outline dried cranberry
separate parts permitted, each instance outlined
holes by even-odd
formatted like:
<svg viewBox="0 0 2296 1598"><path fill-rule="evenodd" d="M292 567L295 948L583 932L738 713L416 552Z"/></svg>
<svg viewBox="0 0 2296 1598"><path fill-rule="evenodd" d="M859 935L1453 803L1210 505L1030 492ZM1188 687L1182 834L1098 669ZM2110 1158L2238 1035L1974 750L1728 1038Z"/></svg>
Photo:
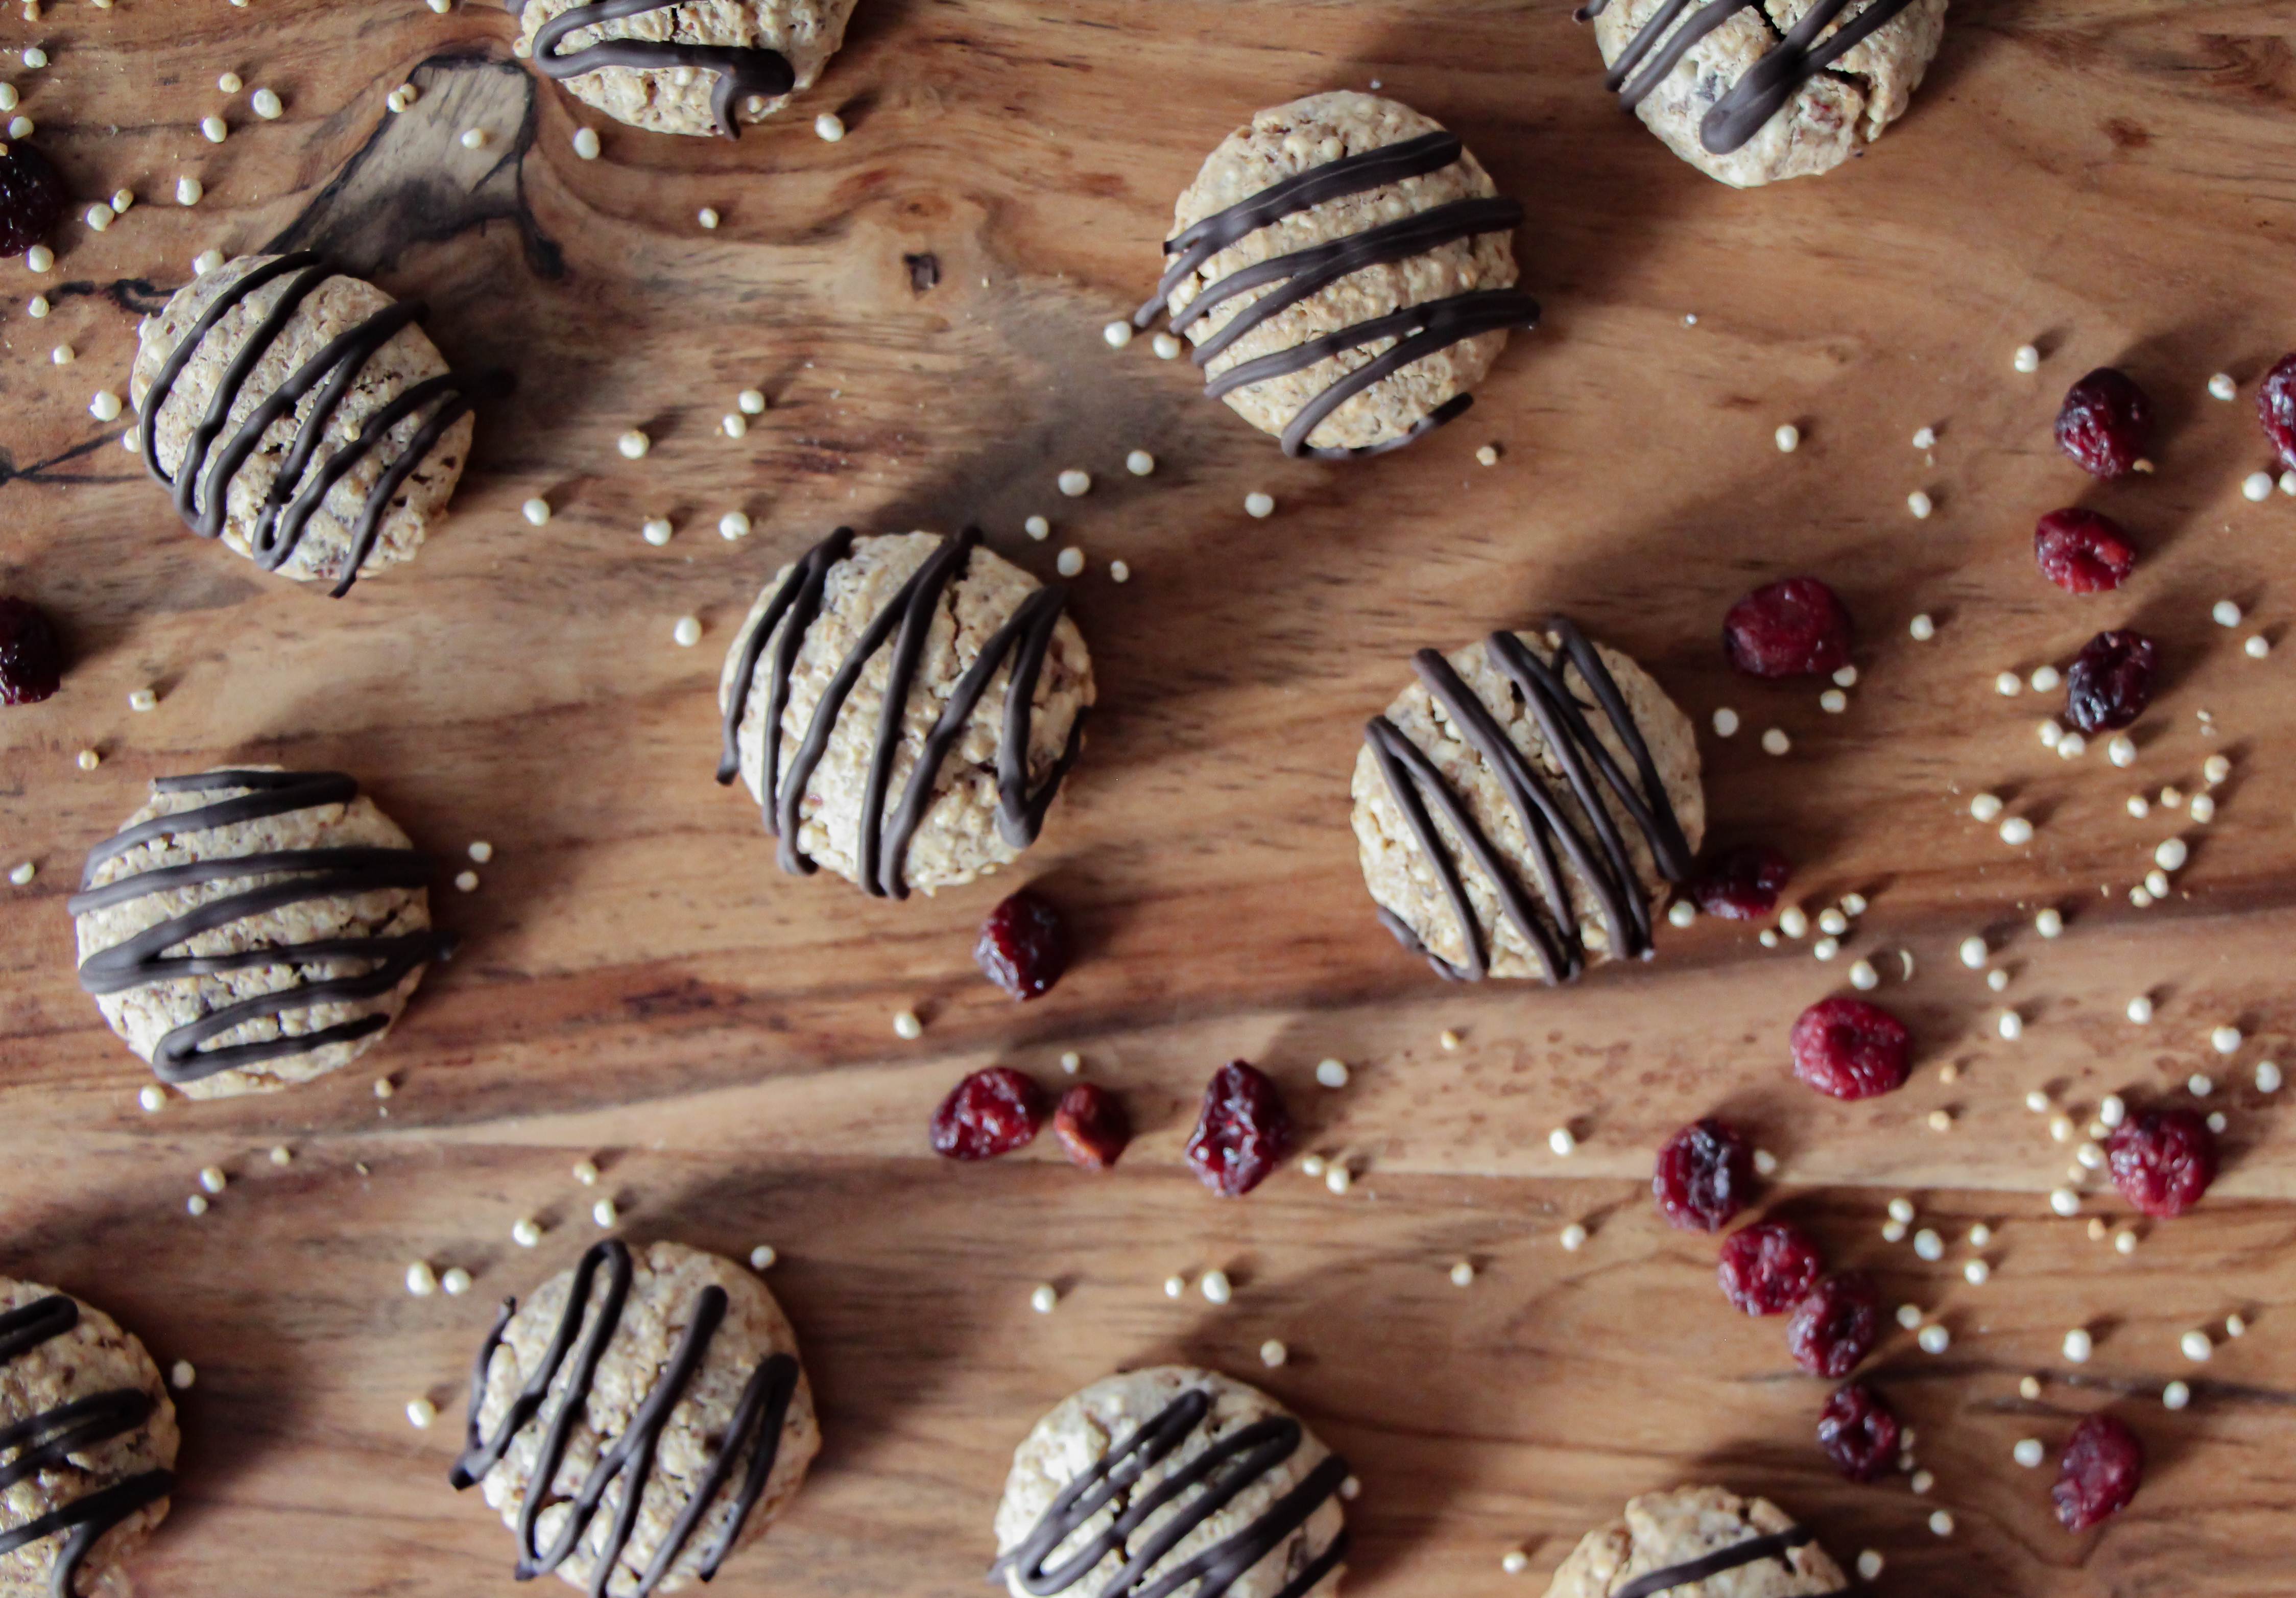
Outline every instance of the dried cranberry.
<svg viewBox="0 0 2296 1598"><path fill-rule="evenodd" d="M1054 1132L1073 1163L1086 1169L1105 1169L1113 1166L1130 1140L1132 1127L1121 1102L1111 1093L1094 1084L1080 1084L1067 1090L1058 1103L1054 1122Z"/></svg>
<svg viewBox="0 0 2296 1598"><path fill-rule="evenodd" d="M1293 1124L1272 1079L1249 1063L1237 1060L1219 1069L1208 1083L1198 1123L1185 1146L1185 1158L1207 1186L1227 1197L1242 1196L1259 1184L1285 1156L1291 1145Z"/></svg>
<svg viewBox="0 0 2296 1598"><path fill-rule="evenodd" d="M1809 1006L1796 1021L1789 1036L1795 1076L1821 1093L1841 1100L1859 1100L1891 1092L1903 1086L1910 1073L1910 1037L1905 1026L1886 1010L1864 1000L1836 996Z"/></svg>
<svg viewBox="0 0 2296 1598"><path fill-rule="evenodd" d="M1742 844L1708 860L1688 885L1688 890L1700 911L1723 919L1745 920L1762 918L1775 909L1781 890L1791 876L1791 864L1784 854L1766 845Z"/></svg>
<svg viewBox="0 0 2296 1598"><path fill-rule="evenodd" d="M53 164L39 152L24 142L0 140L0 257L19 255L42 241L62 217L67 199L63 181Z"/></svg>
<svg viewBox="0 0 2296 1598"><path fill-rule="evenodd" d="M2091 474L2104 479L2120 478L2134 470L2152 434L2152 402L2143 389L2123 372L2108 366L2089 373L2069 389L2055 423L2055 437L2064 452Z"/></svg>
<svg viewBox="0 0 2296 1598"><path fill-rule="evenodd" d="M58 690L62 671L62 649L53 627L45 614L27 601L0 595L0 705L19 705L45 701Z"/></svg>
<svg viewBox="0 0 2296 1598"><path fill-rule="evenodd" d="M2065 591L2078 594L2115 590L2135 568L2136 556L2120 525L2101 513L2080 508L2067 508L2047 513L2038 524L2035 539L2036 559L2043 575Z"/></svg>
<svg viewBox="0 0 2296 1598"><path fill-rule="evenodd" d="M2201 1114L2185 1109L2144 1110L2114 1132L2107 1144L2109 1168L2116 1187L2127 1201L2149 1216L2164 1218L2178 1216L2200 1200L2218 1174L2216 1139Z"/></svg>
<svg viewBox="0 0 2296 1598"><path fill-rule="evenodd" d="M1666 1218L1677 1228L1711 1233L1718 1230L1742 1209L1751 1195L1754 1180L1751 1146L1737 1130L1718 1119L1706 1117L1681 1129L1660 1150L1652 1182L1654 1195Z"/></svg>
<svg viewBox="0 0 2296 1598"><path fill-rule="evenodd" d="M1898 1419L1886 1401L1864 1384L1852 1382L1836 1390L1822 1411L1817 1430L1819 1445L1845 1479L1866 1484L1878 1479L1889 1471L1898 1457L1901 1430Z"/></svg>
<svg viewBox="0 0 2296 1598"><path fill-rule="evenodd" d="M974 954L979 965L991 980L1017 1000L1029 1000L1048 991L1068 967L1071 946L1064 919L1054 906L1030 889L1022 889L997 903L983 923Z"/></svg>
<svg viewBox="0 0 2296 1598"><path fill-rule="evenodd" d="M1795 1309L1788 1327L1788 1345L1798 1364L1809 1373L1837 1379L1848 1375L1866 1357L1876 1341L1880 1323L1878 1292L1870 1280L1861 1273L1847 1272L1823 1278Z"/></svg>
<svg viewBox="0 0 2296 1598"><path fill-rule="evenodd" d="M1724 644L1730 663L1740 671L1761 679L1830 673L1849 663L1851 623L1848 612L1834 591L1820 579L1807 577L1786 579L1759 588L1734 605L1725 620Z"/></svg>
<svg viewBox="0 0 2296 1598"><path fill-rule="evenodd" d="M2087 1417L2072 1432L2061 1463L2061 1477L2051 1491L2058 1517L2067 1529L2085 1530L2128 1507L2141 1483L2144 1461L2141 1443L2125 1422L2101 1412Z"/></svg>
<svg viewBox="0 0 2296 1598"><path fill-rule="evenodd" d="M1815 1244L1798 1228L1785 1223L1766 1223L1747 1227L1731 1235L1723 1245L1718 1273L1720 1287L1733 1305L1750 1315L1784 1315L1808 1294L1822 1271L1822 1258Z"/></svg>
<svg viewBox="0 0 2296 1598"><path fill-rule="evenodd" d="M2267 436L2286 466L2296 470L2296 352L2283 356L2268 372L2259 386L2257 406L2259 421Z"/></svg>
<svg viewBox="0 0 2296 1598"><path fill-rule="evenodd" d="M2152 640L2134 631L2102 632L2083 647L2066 673L2068 720L2087 734L2122 728L2133 723L2152 701L2158 668L2158 647Z"/></svg>
<svg viewBox="0 0 2296 1598"><path fill-rule="evenodd" d="M1044 1117L1043 1095L1032 1079L1016 1069L999 1067L980 1070L964 1078L937 1109L931 1121L931 1140L936 1151L953 1160L977 1160L997 1157L1025 1146L1038 1134Z"/></svg>

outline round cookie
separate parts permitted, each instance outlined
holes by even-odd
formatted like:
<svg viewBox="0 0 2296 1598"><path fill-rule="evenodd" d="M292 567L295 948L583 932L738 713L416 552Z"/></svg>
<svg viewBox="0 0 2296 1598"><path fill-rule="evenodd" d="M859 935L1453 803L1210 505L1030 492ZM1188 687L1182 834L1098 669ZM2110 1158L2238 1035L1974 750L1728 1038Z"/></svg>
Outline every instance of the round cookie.
<svg viewBox="0 0 2296 1598"><path fill-rule="evenodd" d="M1349 1479L1349 1466L1266 1393L1212 1372L1164 1365L1104 1378L1063 1400L1039 1422L1018 1448L994 1525L1000 1555L990 1573L1016 1598L1153 1591L1187 1585L1178 1572L1192 1566L1201 1577L1193 1592L1232 1598L1307 1598L1337 1592L1349 1543L1341 1499Z"/></svg>
<svg viewBox="0 0 2296 1598"><path fill-rule="evenodd" d="M522 10L521 49L544 75L561 81L578 99L630 126L660 133L737 137L740 122L759 123L813 84L841 44L853 0L530 0Z"/></svg>
<svg viewBox="0 0 2296 1598"><path fill-rule="evenodd" d="M1042 584L980 545L978 532L859 537L841 529L768 583L739 630L721 676L721 784L739 775L761 806L784 870L808 874L820 863L876 895L898 897L969 881L1013 860L1037 838L1046 811L1080 748L1083 720L1095 696L1090 660L1080 635L1065 614L1066 587ZM898 707L898 726L887 735L887 700Z"/></svg>
<svg viewBox="0 0 2296 1598"><path fill-rule="evenodd" d="M195 278L141 326L130 392L142 420L137 438L147 470L171 490L178 512L199 536L220 540L262 567L300 580L331 582L338 597L357 578L412 559L447 505L472 445L473 401L502 386L499 374L455 374L420 328L421 302L401 304L365 281L338 274L314 254L241 257Z"/></svg>
<svg viewBox="0 0 2296 1598"><path fill-rule="evenodd" d="M1195 344L1192 359L1210 376L1206 389L1295 455L1328 458L1374 454L1403 445L1462 414L1513 328L1536 325L1539 306L1519 288L1510 235L1524 217L1456 137L1410 107L1368 94L1335 90L1260 111L1216 149L1175 207L1175 234L1163 247L1174 261L1135 322L1147 327L1160 310Z"/></svg>
<svg viewBox="0 0 2296 1598"><path fill-rule="evenodd" d="M1423 649L1413 660L1418 680L1370 724L1352 775L1353 823L1366 883L1389 930L1447 978L1533 977L1568 982L1591 960L1652 953L1652 909L1688 872L1704 829L1703 799L1694 733L1685 716L1630 658L1587 641L1568 619L1554 619L1538 633L1498 632L1447 657Z"/></svg>
<svg viewBox="0 0 2296 1598"><path fill-rule="evenodd" d="M1948 0L1590 0L1578 14L1591 18L1611 87L1678 156L1722 182L1742 188L1828 170L1857 154L1904 114L1942 39Z"/></svg>
<svg viewBox="0 0 2296 1598"><path fill-rule="evenodd" d="M1715 1486L1642 1495L1628 1502L1621 1519L1587 1533L1552 1578L1546 1598L1837 1598L1850 1586L1841 1570L1806 1529L1765 1498L1744 1499Z"/></svg>
<svg viewBox="0 0 2296 1598"><path fill-rule="evenodd" d="M457 1491L476 1484L519 1537L518 1579L555 1570L567 1583L621 1598L675 1591L713 1576L727 1555L760 1537L798 1490L821 1439L793 1330L772 1295L756 1276L722 1258L672 1242L654 1242L637 1253L611 1239L536 1291L523 1307L508 1299L474 1366L466 1447L450 1476Z"/></svg>
<svg viewBox="0 0 2296 1598"><path fill-rule="evenodd" d="M260 766L155 779L152 798L86 859L80 890L67 902L78 932L80 979L112 1028L162 1080L194 1098L223 1097L288 1086L335 1070L378 1044L419 982L424 964L451 947L430 930L426 884L431 864L347 775Z"/></svg>
<svg viewBox="0 0 2296 1598"><path fill-rule="evenodd" d="M179 1440L175 1408L144 1347L104 1314L53 1288L0 1277L0 1443L8 1457L0 1469L0 1598L78 1598L115 1588L114 1576L167 1516Z"/></svg>

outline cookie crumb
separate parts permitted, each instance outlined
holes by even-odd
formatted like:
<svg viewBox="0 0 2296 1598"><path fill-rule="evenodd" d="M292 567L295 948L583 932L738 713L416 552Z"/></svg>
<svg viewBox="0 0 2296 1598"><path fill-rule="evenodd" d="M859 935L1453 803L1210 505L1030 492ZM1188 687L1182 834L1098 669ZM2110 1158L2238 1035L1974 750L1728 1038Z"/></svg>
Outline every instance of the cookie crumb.
<svg viewBox="0 0 2296 1598"><path fill-rule="evenodd" d="M817 137L824 142L833 143L841 141L848 131L841 119L834 112L824 111L816 116L813 126Z"/></svg>
<svg viewBox="0 0 2296 1598"><path fill-rule="evenodd" d="M1255 519L1265 519L1273 513L1276 504L1272 496L1263 492L1253 492L1247 495L1244 501L1244 508L1247 514Z"/></svg>
<svg viewBox="0 0 2296 1598"><path fill-rule="evenodd" d="M428 1430L435 1422L438 1414L435 1406L428 1398L418 1397L407 1402L406 1412L409 1423L417 1430Z"/></svg>

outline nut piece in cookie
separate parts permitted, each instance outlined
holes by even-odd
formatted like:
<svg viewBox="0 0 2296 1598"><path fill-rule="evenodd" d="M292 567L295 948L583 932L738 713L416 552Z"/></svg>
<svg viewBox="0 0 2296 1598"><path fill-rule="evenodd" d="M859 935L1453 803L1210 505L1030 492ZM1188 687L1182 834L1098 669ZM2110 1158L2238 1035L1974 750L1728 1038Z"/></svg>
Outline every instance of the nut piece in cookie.
<svg viewBox="0 0 2296 1598"><path fill-rule="evenodd" d="M623 1598L672 1592L710 1578L729 1554L759 1538L798 1491L821 1438L791 1325L758 1276L719 1257L674 1243L655 1242L636 1252L611 1239L591 1247L574 1268L545 1282L521 1307L507 1303L475 1364L466 1447L449 1478L458 1491L475 1484L518 1536L518 1578L554 1571L568 1584Z"/></svg>
<svg viewBox="0 0 2296 1598"><path fill-rule="evenodd" d="M1064 1399L1039 1422L1018 1448L994 1525L999 1553L991 1573L1017 1598L1161 1590L1187 1569L1203 1572L1201 1590L1234 1598L1327 1598L1337 1590L1349 1541L1340 1497L1350 1474L1346 1463L1267 1394L1213 1372L1164 1365L1106 1378Z"/></svg>
<svg viewBox="0 0 2296 1598"><path fill-rule="evenodd" d="M1353 776L1354 824L1366 883L1389 930L1447 978L1529 977L1569 982L1592 960L1651 955L1652 907L1689 872L1705 825L1699 760L1692 724L1651 677L1624 654L1593 643L1560 618L1536 633L1500 632L1447 657L1430 648L1414 657L1418 681L1368 725Z"/></svg>
<svg viewBox="0 0 2296 1598"><path fill-rule="evenodd" d="M1611 90L1680 157L1720 181L1742 188L1827 171L1858 153L1903 115L1942 38L1946 0L1590 0L1578 13L1592 20Z"/></svg>
<svg viewBox="0 0 2296 1598"><path fill-rule="evenodd" d="M1217 148L1177 204L1168 270L1134 321L1144 327L1168 311L1173 331L1193 341L1193 361L1209 374L1207 390L1297 455L1332 458L1383 453L1461 415L1514 328L1536 325L1540 307L1519 288L1510 238L1524 217L1456 136L1409 107L1371 94L1338 90L1259 111Z"/></svg>
<svg viewBox="0 0 2296 1598"><path fill-rule="evenodd" d="M115 1589L117 1574L168 1513L179 1437L174 1406L144 1347L103 1313L52 1288L0 1277L0 1437L8 1439L7 1488L0 1501L0 1594L20 1598L79 1598ZM22 1535L37 1524L51 1528L29 1538Z"/></svg>
<svg viewBox="0 0 2296 1598"><path fill-rule="evenodd" d="M1766 1499L1740 1497L1717 1486L1641 1495L1628 1503L1621 1519L1587 1533L1552 1578L1546 1598L1807 1598L1840 1594L1849 1586L1842 1573L1807 1529Z"/></svg>
<svg viewBox="0 0 2296 1598"><path fill-rule="evenodd" d="M532 0L522 10L522 43L538 71L562 83L577 98L627 125L660 133L736 137L741 123L759 123L815 82L841 44L853 0Z"/></svg>
<svg viewBox="0 0 2296 1598"><path fill-rule="evenodd" d="M141 327L130 393L141 418L136 436L147 470L171 491L177 512L196 534L220 541L264 569L346 592L358 578L410 560L444 513L471 447L473 403L505 385L501 373L456 374L418 326L424 306L395 301L372 284L338 273L312 253L242 257L198 276Z"/></svg>
<svg viewBox="0 0 2296 1598"><path fill-rule="evenodd" d="M863 536L841 529L766 586L734 641L721 679L721 784L740 777L760 805L784 871L808 874L822 864L874 895L897 897L970 881L1013 860L1032 842L1081 744L1083 719L1095 695L1091 662L1081 636L1065 614L1066 587L1043 585L980 545L980 534Z"/></svg>
<svg viewBox="0 0 2296 1598"><path fill-rule="evenodd" d="M431 930L426 885L431 865L348 775L261 766L155 779L152 799L86 858L80 890L67 902L77 925L80 979L111 1027L164 1082L195 1098L226 1097L304 1082L340 1068L379 1042L419 982L423 967L450 947Z"/></svg>

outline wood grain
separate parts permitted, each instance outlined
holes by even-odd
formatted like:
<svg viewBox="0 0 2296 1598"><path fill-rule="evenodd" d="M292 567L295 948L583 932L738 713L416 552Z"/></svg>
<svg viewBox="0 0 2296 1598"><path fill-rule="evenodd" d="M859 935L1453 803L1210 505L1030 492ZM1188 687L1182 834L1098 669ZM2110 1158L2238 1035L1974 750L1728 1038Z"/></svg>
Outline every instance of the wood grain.
<svg viewBox="0 0 2296 1598"><path fill-rule="evenodd" d="M767 1544L718 1584L735 1594L979 1592L1010 1447L1058 1396L1117 1364L1177 1355L1251 1373L1266 1337L1292 1362L1267 1380L1357 1462L1352 1592L1539 1591L1548 1569L1633 1492L1709 1477L1773 1493L1845 1557L1888 1556L1877 1591L2276 1594L2295 1563L2296 1138L2255 1062L2288 1047L2296 929L2283 656L2249 660L2251 632L2285 645L2291 501L2251 505L2237 483L2267 463L2247 386L2293 340L2286 316L2296 68L2283 8L1964 0L1912 116L1849 169L1734 193L1669 156L1603 94L1592 45L1559 4L864 0L847 50L784 124L731 143L601 129L604 158L571 152L577 106L507 59L509 16L489 6L152 0L0 26L54 63L6 75L88 201L125 184L144 202L38 280L0 267L0 583L62 618L75 646L66 692L0 717L0 854L41 869L0 917L0 1269L71 1285L189 1359L187 1482L137 1576L151 1594L507 1592L510 1541L446 1483L455 1400L491 1302L525 1291L595 1235L567 1174L594 1155L634 1235L775 1245L829 1446ZM1853 889L1924 1073L1864 1106L1816 1102L1784 1077L1783 1037L1841 968L1738 928L1662 929L1660 959L1562 992L1446 988L1373 921L1346 826L1361 722L1405 681L1408 651L1563 609L1638 656L1701 722L1728 703L1745 731L1705 747L1718 836L1774 839L1813 907ZM890 906L775 871L751 807L710 782L714 684L731 627L769 573L832 526L960 526L1041 571L1073 544L1094 561L1078 587L1103 696L1086 758L1026 873L1075 910L1087 953L1039 1003L1015 1009L969 960L983 909L1016 878ZM1517 241L1546 306L1464 422L1371 467L1288 463L1189 378L1097 334L1146 294L1172 194L1255 105L1372 79L1457 129L1531 216ZM440 914L463 938L382 1054L286 1095L135 1108L145 1077L78 990L62 897L150 776L236 758L357 771L428 847L492 841L481 888ZM455 516L417 564L336 605L193 540L90 416L201 250L313 243L432 306L430 325L467 363L521 378L483 423ZM1650 1150L1711 1109L1752 1126L1784 1161L1777 1204L1955 1334L1931 1357L1893 1332L1875 1376L1918 1427L1931 1499L1833 1479L1808 1441L1823 1391L1708 1286L1710 1244L1664 1230L1642 1196ZM2152 1228L2132 1257L2048 1216L2066 1163L2029 1090L2086 1113L2103 1093L2178 1094L2196 1070L2231 1119L2229 1169L2196 1215ZM1054 1079L1078 1049L1145 1129L1108 1179L1070 1172L1051 1150L955 1171L924 1153L922 1122L963 1069L1006 1060ZM2171 660L2134 769L2058 760L1992 682L2126 622L2158 634ZM1316 1149L1347 1157L1344 1199L1287 1175L1241 1204L1210 1198L1177 1160L1202 1077L1233 1055L1290 1086ZM1849 598L1863 673L1846 714L1731 677L1713 647L1723 608L1755 582L1812 570ZM2155 1463L2134 1509L2074 1538L2009 1457L2106 1402L2132 1419ZM2056 397L2095 365L2120 362L2152 389L2160 470L2089 485L2047 436ZM2075 602L2034 575L2027 529L2070 502L2123 518L2145 553L2120 594ZM2235 770L2207 827L2123 804L2223 752ZM1878 1235L1899 1192L1955 1243L1936 1265ZM2156 841L2194 844L2176 895L2128 905ZM2040 823L2023 850L1969 819L1990 788ZM1232 1306L1166 1300L1167 1272L1231 1271ZM2181 1331L2243 1312L2254 1330L2192 1367ZM479 1277L470 1299L410 1299L410 1259ZM2013 974L1997 998L1953 958L1972 931ZM256 123L212 87L225 70L289 107ZM738 389L773 406L738 444L717 430ZM1966 1227L1994 1226L1992 1279L1964 1283ZM213 1212L183 1213L195 1171L234 1174ZM2079 1370L2056 1352L2076 1323L2098 1334ZM2235 1021L2251 1040L2229 1062L2206 1043ZM419 1434L400 1417L427 1393L445 1413ZM2042 904L2065 909L2055 942L2031 930ZM657 551L636 536L652 515L678 525Z"/></svg>

